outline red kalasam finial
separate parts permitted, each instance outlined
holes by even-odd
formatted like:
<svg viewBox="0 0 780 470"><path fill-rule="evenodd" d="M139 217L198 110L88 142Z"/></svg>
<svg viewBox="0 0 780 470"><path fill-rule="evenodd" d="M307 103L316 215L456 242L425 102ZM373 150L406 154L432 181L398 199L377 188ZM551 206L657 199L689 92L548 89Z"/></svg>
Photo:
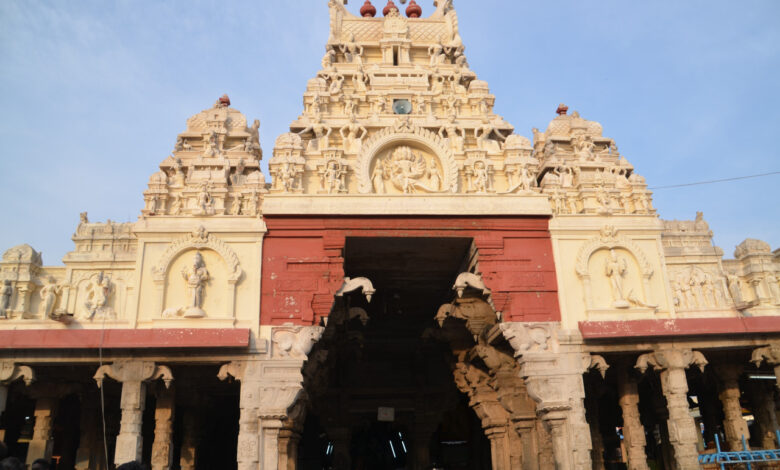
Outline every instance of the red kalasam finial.
<svg viewBox="0 0 780 470"><path fill-rule="evenodd" d="M393 0L388 0L388 4L384 7L383 11L383 15L386 16L389 14L392 9L398 10L397 6L394 4Z"/></svg>
<svg viewBox="0 0 780 470"><path fill-rule="evenodd" d="M373 17L375 16L377 11L376 9L372 4L370 0L366 0L362 7L360 9L360 13L362 17Z"/></svg>
<svg viewBox="0 0 780 470"><path fill-rule="evenodd" d="M564 104L560 104L557 109L556 112L558 115L566 115L568 111L568 106L567 106Z"/></svg>
<svg viewBox="0 0 780 470"><path fill-rule="evenodd" d="M218 100L219 104L226 107L231 105L231 102L227 94L223 94Z"/></svg>
<svg viewBox="0 0 780 470"><path fill-rule="evenodd" d="M415 0L411 0L409 5L406 10L406 15L410 18L419 18L422 14L422 8L417 4Z"/></svg>

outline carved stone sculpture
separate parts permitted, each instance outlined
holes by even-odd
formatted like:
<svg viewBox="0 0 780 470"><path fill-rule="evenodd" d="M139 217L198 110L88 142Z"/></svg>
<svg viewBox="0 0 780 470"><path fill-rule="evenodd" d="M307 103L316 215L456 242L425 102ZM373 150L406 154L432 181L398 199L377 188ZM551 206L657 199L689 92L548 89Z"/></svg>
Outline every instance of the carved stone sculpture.
<svg viewBox="0 0 780 470"><path fill-rule="evenodd" d="M89 314L88 319L92 320L96 318L101 319L112 319L116 317L114 310L108 304L112 291L112 284L110 278L102 272L96 278L91 281L88 289L87 300L85 305Z"/></svg>
<svg viewBox="0 0 780 470"><path fill-rule="evenodd" d="M272 336L273 350L273 356L279 358L285 358L306 359L314 344L321 336L324 330L324 327L278 327L274 329Z"/></svg>
<svg viewBox="0 0 780 470"><path fill-rule="evenodd" d="M42 318L47 318L53 314L57 298L61 291L61 287L57 285L56 280L50 277L47 284L42 287L39 293L41 300L39 311Z"/></svg>
<svg viewBox="0 0 780 470"><path fill-rule="evenodd" d="M0 289L0 318L8 318L7 313L10 308L11 304L11 299L14 291L10 280L4 280Z"/></svg>
<svg viewBox="0 0 780 470"><path fill-rule="evenodd" d="M335 294L336 297L341 297L345 294L361 289L367 300L370 304L373 295L376 291L371 281L367 278L363 277L353 278L345 277L343 285Z"/></svg>
<svg viewBox="0 0 780 470"><path fill-rule="evenodd" d="M605 263L605 274L608 278L610 282L614 308L629 308L630 304L625 298L623 286L623 280L627 273L627 264L625 258L619 258L617 254L614 250L610 250L609 258Z"/></svg>
<svg viewBox="0 0 780 470"><path fill-rule="evenodd" d="M182 275L186 282L189 292L191 301L189 306L184 312L184 317L189 318L201 318L206 316L206 312L202 310L204 292L206 284L209 279L209 274L201 254L199 252L194 255L192 267L182 269Z"/></svg>

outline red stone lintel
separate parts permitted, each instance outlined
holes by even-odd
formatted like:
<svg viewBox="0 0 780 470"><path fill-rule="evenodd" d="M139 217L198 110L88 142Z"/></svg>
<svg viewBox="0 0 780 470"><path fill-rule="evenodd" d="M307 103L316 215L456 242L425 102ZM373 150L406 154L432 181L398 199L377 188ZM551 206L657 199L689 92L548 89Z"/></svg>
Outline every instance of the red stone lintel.
<svg viewBox="0 0 780 470"><path fill-rule="evenodd" d="M653 320L603 321L579 322L579 329L585 339L607 339L649 337L665 337L715 335L733 335L763 333L780 333L780 316L765 316L761 317L717 318L704 318Z"/></svg>
<svg viewBox="0 0 780 470"><path fill-rule="evenodd" d="M67 330L10 330L0 331L0 349L98 349L101 345L105 349L204 348L245 348L249 347L250 329L189 329L108 329L103 331L91 329Z"/></svg>

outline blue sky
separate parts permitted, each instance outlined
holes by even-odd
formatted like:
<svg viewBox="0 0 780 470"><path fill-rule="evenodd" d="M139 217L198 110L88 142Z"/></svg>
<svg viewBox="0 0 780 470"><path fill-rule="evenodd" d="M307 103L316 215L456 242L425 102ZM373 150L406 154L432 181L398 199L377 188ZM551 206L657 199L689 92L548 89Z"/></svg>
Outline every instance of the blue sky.
<svg viewBox="0 0 780 470"><path fill-rule="evenodd" d="M2 209L0 251L25 241L44 253L45 264L57 264L68 250L81 211L88 211L91 220L135 221L139 213L146 181L171 150L188 117L210 106L222 93L229 93L234 107L262 122L261 135L266 167L275 139L301 111L305 84L318 70L328 32L327 0L264 1L252 0L3 0L0 4L0 88L3 92L0 120L0 202ZM497 96L496 111L516 127L516 132L530 137L532 127L546 128L559 102L602 124L606 135L615 139L621 151L653 187L780 170L780 2L773 0L730 1L714 0L599 1L567 0L545 1L455 0L470 65ZM744 181L655 191L655 204L664 219L691 219L702 209L727 257L744 237L760 238L780 248L780 179L780 175ZM433 10L432 0L419 1L426 15ZM356 12L363 1L351 0L349 8Z"/></svg>

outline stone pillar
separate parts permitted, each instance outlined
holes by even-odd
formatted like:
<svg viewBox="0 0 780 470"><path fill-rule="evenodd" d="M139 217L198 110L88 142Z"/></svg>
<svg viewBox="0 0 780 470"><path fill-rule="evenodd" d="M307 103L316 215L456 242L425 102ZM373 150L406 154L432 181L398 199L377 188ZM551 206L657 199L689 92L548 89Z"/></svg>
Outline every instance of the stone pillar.
<svg viewBox="0 0 780 470"><path fill-rule="evenodd" d="M175 395L172 389L158 390L155 411L155 422L154 441L152 447L152 455L151 460L152 470L170 470L173 463L173 442L172 444L173 431L172 427L174 418L175 404Z"/></svg>
<svg viewBox="0 0 780 470"><path fill-rule="evenodd" d="M594 392L586 393L586 416L590 429L592 444L591 458L593 463L593 470L605 470L604 450L604 442L600 427L598 395Z"/></svg>
<svg viewBox="0 0 780 470"><path fill-rule="evenodd" d="M639 396L637 382L630 374L626 365L622 364L618 370L618 388L619 404L622 409L624 445L626 450L627 470L649 470L647 463L647 457L645 452L646 440L644 427L641 422L638 406L639 402Z"/></svg>
<svg viewBox="0 0 780 470"><path fill-rule="evenodd" d="M122 391L120 405L122 413L119 433L116 440L114 462L117 466L130 461L141 460L143 444L142 426L146 395L146 382L161 377L168 387L173 379L172 373L168 367L145 361L118 361L113 364L100 367L94 377L100 388L105 377L108 376L122 383Z"/></svg>
<svg viewBox="0 0 780 470"><path fill-rule="evenodd" d="M99 418L100 414L100 409L99 407L100 399L98 395L94 393L85 393L80 396L80 410L81 414L80 419L80 432L79 445L76 455L75 470L94 470L99 457L103 452L102 440L98 441L99 427L102 425Z"/></svg>
<svg viewBox="0 0 780 470"><path fill-rule="evenodd" d="M774 371L776 378L776 386L780 391L780 344L771 344L771 345L754 350L752 354L751 361L756 367L760 366L762 362L766 361L767 364L774 367Z"/></svg>
<svg viewBox="0 0 780 470"><path fill-rule="evenodd" d="M190 408L184 411L182 423L182 431L183 431L179 465L181 470L195 470L198 459L198 449L200 442L201 427L200 426L200 418L197 414L198 409Z"/></svg>
<svg viewBox="0 0 780 470"><path fill-rule="evenodd" d="M552 438L542 420L537 420L536 432L539 452L538 453L539 470L557 470L555 466L554 450L552 443Z"/></svg>
<svg viewBox="0 0 780 470"><path fill-rule="evenodd" d="M747 424L742 415L742 407L740 403L740 399L741 393L739 387L738 381L743 369L740 364L715 364L715 370L716 374L720 380L719 395L718 395L722 405L724 416L724 420L723 425L729 450L734 451L742 450L742 439L744 435L746 442L750 437Z"/></svg>
<svg viewBox="0 0 780 470"><path fill-rule="evenodd" d="M57 399L50 397L41 397L36 400L35 411L35 420L33 436L28 446L26 462L29 466L38 458L51 459L53 447L54 442L52 436L52 428L54 416L56 411Z"/></svg>
<svg viewBox="0 0 780 470"><path fill-rule="evenodd" d="M766 383L754 380L748 382L748 392L752 406L752 410L755 417L761 444L762 449L777 449L777 444L774 433L778 428L778 424L775 412L773 390L769 389Z"/></svg>
<svg viewBox="0 0 780 470"><path fill-rule="evenodd" d="M700 352L688 350L665 349L640 356L637 362L636 368L644 373L650 364L659 373L663 393L666 399L669 416L667 423L669 434L669 439L674 449L674 457L678 470L699 470L697 443L699 430L689 412L689 407L687 397L688 388L685 370L691 365L696 365L703 371L707 361Z"/></svg>
<svg viewBox="0 0 780 470"><path fill-rule="evenodd" d="M308 406L308 401L301 398L296 403L289 411L287 418L283 421L283 425L279 435L279 457L278 470L295 470L297 467L298 447L303 430Z"/></svg>
<svg viewBox="0 0 780 470"><path fill-rule="evenodd" d="M24 380L26 386L30 386L35 379L35 375L33 371L30 367L16 364L10 361L2 361L0 364L0 418L5 411L7 403L8 387L11 383L20 378Z"/></svg>

